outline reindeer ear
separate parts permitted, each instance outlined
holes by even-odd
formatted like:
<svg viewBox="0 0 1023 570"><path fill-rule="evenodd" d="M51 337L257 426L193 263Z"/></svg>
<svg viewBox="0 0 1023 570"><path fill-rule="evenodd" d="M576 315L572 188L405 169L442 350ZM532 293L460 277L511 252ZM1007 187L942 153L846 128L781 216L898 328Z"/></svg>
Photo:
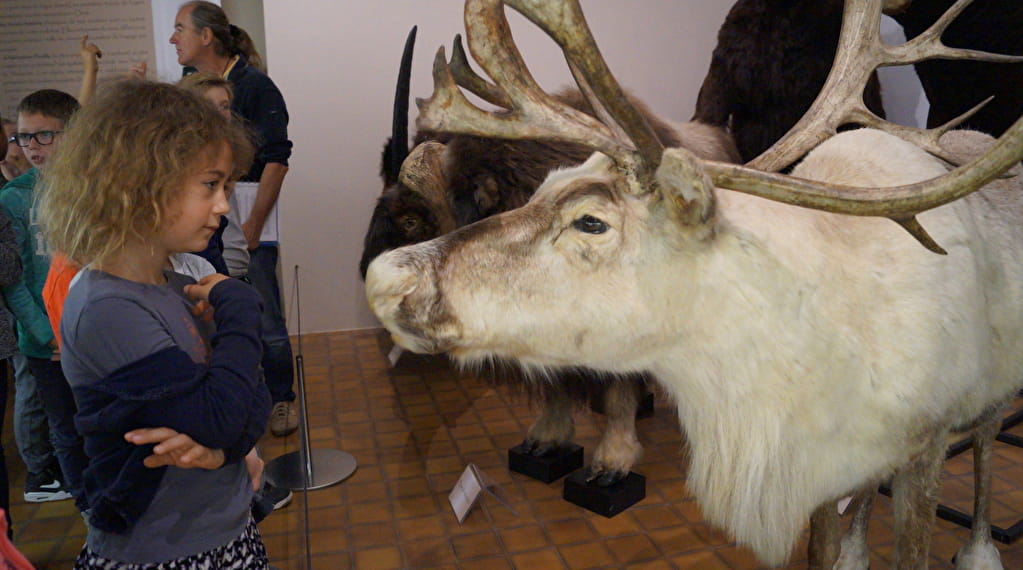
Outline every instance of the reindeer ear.
<svg viewBox="0 0 1023 570"><path fill-rule="evenodd" d="M685 150L677 148L668 148L663 152L661 163L655 174L655 178L662 198L670 215L680 223L686 225L702 224L711 219L715 210L714 187L700 160Z"/></svg>

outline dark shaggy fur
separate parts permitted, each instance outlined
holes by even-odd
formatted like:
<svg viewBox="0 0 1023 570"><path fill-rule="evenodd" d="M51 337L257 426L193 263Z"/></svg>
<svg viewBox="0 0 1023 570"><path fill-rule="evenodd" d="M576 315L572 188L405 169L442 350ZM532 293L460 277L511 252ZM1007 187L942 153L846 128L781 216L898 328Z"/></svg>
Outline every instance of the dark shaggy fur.
<svg viewBox="0 0 1023 570"><path fill-rule="evenodd" d="M719 31L718 40L707 75L699 93L694 120L730 129L743 161L748 162L763 152L784 135L806 112L820 91L832 66L841 26L843 0L739 0L731 9ZM875 75L867 85L864 100L870 110L883 117L879 85Z"/></svg>
<svg viewBox="0 0 1023 570"><path fill-rule="evenodd" d="M928 127L938 126L956 117L991 95L996 97L979 112L964 123L964 127L983 131L998 137L1023 113L1023 64L1011 64L938 60L919 62L915 67L930 104ZM1012 55L1023 55L1023 0L978 0L972 4L951 24L942 37L944 43L951 47L966 48ZM955 0L914 0L905 13L892 15L904 28L907 38L914 38L927 29L953 4Z"/></svg>
<svg viewBox="0 0 1023 570"><path fill-rule="evenodd" d="M561 394L567 395L571 400L581 406L587 406L602 414L604 398L609 383L625 381L635 388L638 401L647 390L648 384L652 379L646 374L604 374L584 368L573 368L549 369L530 378L534 381L522 381L529 373L516 363L496 360L490 362L474 365L469 370L490 385L507 387L513 394L524 397L531 402L545 402Z"/></svg>

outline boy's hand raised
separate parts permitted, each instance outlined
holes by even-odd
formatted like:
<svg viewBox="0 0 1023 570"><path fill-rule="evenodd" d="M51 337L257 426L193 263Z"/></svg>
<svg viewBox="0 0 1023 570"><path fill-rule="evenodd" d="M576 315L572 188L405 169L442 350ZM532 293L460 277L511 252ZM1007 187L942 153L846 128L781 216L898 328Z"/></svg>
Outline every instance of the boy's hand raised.
<svg viewBox="0 0 1023 570"><path fill-rule="evenodd" d="M147 70L148 66L146 61L141 61L131 65L129 69L128 76L133 79L146 80L147 76Z"/></svg>
<svg viewBox="0 0 1023 570"><path fill-rule="evenodd" d="M84 67L87 69L96 70L98 67L98 59L102 57L102 51L95 44L88 41L89 36L86 34L81 38L80 49L80 53Z"/></svg>

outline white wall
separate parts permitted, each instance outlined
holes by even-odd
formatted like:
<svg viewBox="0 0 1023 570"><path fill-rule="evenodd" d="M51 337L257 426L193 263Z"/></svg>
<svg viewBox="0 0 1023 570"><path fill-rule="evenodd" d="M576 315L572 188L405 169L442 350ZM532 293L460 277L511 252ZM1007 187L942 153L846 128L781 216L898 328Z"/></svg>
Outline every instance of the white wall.
<svg viewBox="0 0 1023 570"><path fill-rule="evenodd" d="M389 133L394 84L404 38L412 25L419 26L412 87L413 97L427 97L432 90L431 61L439 45L450 46L453 36L462 30L462 0L342 0L338 2L293 0L264 2L267 49L271 76L284 93L291 117L290 136L296 145L281 200L283 294L291 332L296 333L292 281L294 266L299 265L303 332L339 330L379 326L366 305L358 265L364 233L381 186L378 176L380 150ZM718 29L732 3L724 0L583 0L582 4L597 42L618 79L665 117L684 121L691 116L700 84L708 66ZM539 83L551 90L572 81L556 45L514 12L509 17L521 51Z"/></svg>
<svg viewBox="0 0 1023 570"><path fill-rule="evenodd" d="M900 124L922 128L926 128L929 103L914 69L910 66L882 67L877 72L882 88L883 103L887 120ZM881 37L883 42L890 45L899 45L906 41L902 27L893 19L884 15L881 20Z"/></svg>

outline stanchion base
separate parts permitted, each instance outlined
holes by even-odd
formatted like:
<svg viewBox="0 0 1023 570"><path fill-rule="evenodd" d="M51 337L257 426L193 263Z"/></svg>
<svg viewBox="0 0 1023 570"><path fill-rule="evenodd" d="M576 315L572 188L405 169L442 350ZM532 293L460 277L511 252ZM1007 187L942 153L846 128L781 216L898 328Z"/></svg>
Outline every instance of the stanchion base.
<svg viewBox="0 0 1023 570"><path fill-rule="evenodd" d="M312 490L327 487L350 477L357 470L357 461L350 453L331 449L311 449L312 476L308 488ZM267 462L265 466L264 475L272 485L289 489L295 491L305 490L304 478L305 465L300 451L296 451L285 454Z"/></svg>

